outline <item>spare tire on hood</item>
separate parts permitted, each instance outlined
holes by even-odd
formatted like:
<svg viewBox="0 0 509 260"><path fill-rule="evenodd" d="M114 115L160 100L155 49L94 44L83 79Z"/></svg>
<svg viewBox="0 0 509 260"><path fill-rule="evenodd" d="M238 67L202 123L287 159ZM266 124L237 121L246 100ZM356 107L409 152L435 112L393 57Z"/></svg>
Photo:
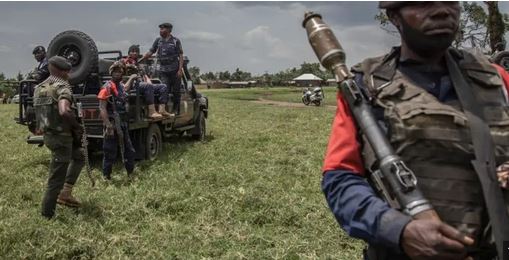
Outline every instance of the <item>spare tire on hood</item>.
<svg viewBox="0 0 509 260"><path fill-rule="evenodd" d="M98 61L98 50L93 40L86 34L82 32L74 30L70 30L68 31L64 31L53 38L49 45L47 53L48 58L58 55L67 58L72 65L69 80L70 84L78 84L82 83L93 73L97 71Z"/></svg>

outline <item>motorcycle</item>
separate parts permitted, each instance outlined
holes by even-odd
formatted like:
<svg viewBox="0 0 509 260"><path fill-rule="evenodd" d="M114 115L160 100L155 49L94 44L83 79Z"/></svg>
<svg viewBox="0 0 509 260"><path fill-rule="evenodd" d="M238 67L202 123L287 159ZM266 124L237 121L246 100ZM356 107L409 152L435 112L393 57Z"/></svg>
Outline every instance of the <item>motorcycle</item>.
<svg viewBox="0 0 509 260"><path fill-rule="evenodd" d="M323 99L324 99L324 95L321 87L316 87L313 89L307 88L303 89L302 102L306 105L308 105L312 103L316 106L320 106Z"/></svg>

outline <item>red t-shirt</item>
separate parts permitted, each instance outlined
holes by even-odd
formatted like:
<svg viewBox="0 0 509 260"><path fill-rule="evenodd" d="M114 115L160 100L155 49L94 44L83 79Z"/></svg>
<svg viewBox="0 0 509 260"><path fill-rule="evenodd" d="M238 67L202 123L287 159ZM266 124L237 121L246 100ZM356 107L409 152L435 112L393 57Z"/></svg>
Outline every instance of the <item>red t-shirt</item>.
<svg viewBox="0 0 509 260"><path fill-rule="evenodd" d="M99 100L107 100L111 95L111 91L113 91L115 96L118 96L118 92L117 85L112 81L108 81L101 89L98 94L97 97Z"/></svg>
<svg viewBox="0 0 509 260"><path fill-rule="evenodd" d="M348 107L348 105L339 93L337 95L337 108L335 117L333 122L330 136L322 170L322 172L333 170L342 170L349 171L363 175L364 173L364 168L360 151L360 145L357 141L357 134L358 132L355 125L355 120ZM500 66L493 63L503 81L506 88L506 98L509 91L509 73Z"/></svg>

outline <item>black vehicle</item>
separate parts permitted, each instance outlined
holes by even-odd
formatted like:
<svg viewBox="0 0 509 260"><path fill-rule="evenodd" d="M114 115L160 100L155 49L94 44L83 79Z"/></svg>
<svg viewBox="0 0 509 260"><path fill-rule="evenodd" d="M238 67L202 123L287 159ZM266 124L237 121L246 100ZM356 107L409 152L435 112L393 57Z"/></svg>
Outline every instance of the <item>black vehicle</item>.
<svg viewBox="0 0 509 260"><path fill-rule="evenodd" d="M102 120L99 115L99 102L97 95L101 87L106 81L111 79L108 70L111 65L124 57L120 50L98 52L94 41L87 35L82 32L73 30L60 33L50 42L47 53L48 58L57 55L65 57L70 61L73 67L71 71L69 81L73 90L75 100L81 103L83 120L88 138L90 151L100 150L102 146L103 132ZM161 150L163 141L174 135L190 134L195 140L204 140L206 132L206 120L208 116L208 99L203 96L193 98L190 92L191 83L183 77L181 83L181 95L180 114L172 118L152 119L147 118L148 109L142 94L133 87L129 94L129 126L131 139L136 150L136 159L155 159ZM19 117L14 120L20 124L27 125L32 134L27 139L27 143L43 145L42 136L35 134L35 118L33 110L33 95L36 82L32 80L24 80L19 83L20 100L19 107ZM142 65L147 75L154 76L154 60L150 59ZM150 79L154 83L160 82L156 76ZM171 98L167 107L172 107Z"/></svg>

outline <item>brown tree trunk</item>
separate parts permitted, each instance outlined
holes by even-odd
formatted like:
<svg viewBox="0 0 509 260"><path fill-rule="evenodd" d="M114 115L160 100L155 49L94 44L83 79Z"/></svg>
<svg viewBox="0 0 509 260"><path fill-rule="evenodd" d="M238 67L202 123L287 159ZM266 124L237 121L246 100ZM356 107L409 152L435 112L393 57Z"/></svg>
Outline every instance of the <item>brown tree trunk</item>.
<svg viewBox="0 0 509 260"><path fill-rule="evenodd" d="M497 1L485 1L484 3L486 4L488 9L487 32L489 36L489 42L492 52L494 52L497 50L502 50L505 48L504 37L505 26L503 20L503 18L499 10Z"/></svg>

